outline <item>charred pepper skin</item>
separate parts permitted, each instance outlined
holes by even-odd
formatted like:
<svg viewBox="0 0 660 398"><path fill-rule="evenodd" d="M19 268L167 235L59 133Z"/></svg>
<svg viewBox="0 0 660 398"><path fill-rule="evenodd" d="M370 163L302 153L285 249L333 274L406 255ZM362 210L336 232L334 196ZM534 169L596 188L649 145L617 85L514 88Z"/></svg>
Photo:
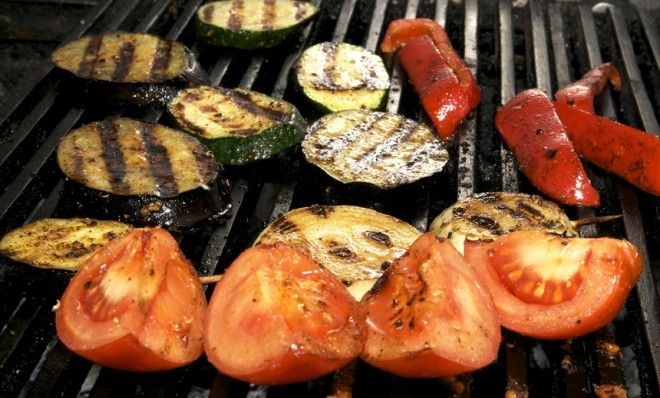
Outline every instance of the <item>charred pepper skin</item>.
<svg viewBox="0 0 660 398"><path fill-rule="evenodd" d="M448 36L442 27L431 19L421 18L417 19L402 19L391 21L380 48L385 54L401 49L399 57L403 66L421 98L425 109L443 139L450 137L458 124L473 109L477 107L480 101L480 89L474 77L465 62L454 49ZM443 102L443 96L449 100L449 102ZM435 51L428 48L431 44ZM423 38L430 38L430 43Z"/></svg>
<svg viewBox="0 0 660 398"><path fill-rule="evenodd" d="M537 189L555 201L568 205L577 205L596 206L600 205L598 192L594 189L566 133L564 126L555 111L553 104L543 91L536 89L530 89L519 94L498 111L495 118L496 126L502 137L517 159L520 169Z"/></svg>
<svg viewBox="0 0 660 398"><path fill-rule="evenodd" d="M616 174L640 189L660 197L660 137L651 134L613 121L605 117L595 115L563 103L555 102L554 107L565 128L566 132L576 151L584 158L595 165L609 172Z"/></svg>
<svg viewBox="0 0 660 398"><path fill-rule="evenodd" d="M621 78L618 70L613 63L608 62L597 66L586 73L578 80L566 86L555 93L555 97L556 101L570 105L589 113L595 113L594 106L594 98L603 91L608 81L610 82L615 90L619 91L621 87Z"/></svg>

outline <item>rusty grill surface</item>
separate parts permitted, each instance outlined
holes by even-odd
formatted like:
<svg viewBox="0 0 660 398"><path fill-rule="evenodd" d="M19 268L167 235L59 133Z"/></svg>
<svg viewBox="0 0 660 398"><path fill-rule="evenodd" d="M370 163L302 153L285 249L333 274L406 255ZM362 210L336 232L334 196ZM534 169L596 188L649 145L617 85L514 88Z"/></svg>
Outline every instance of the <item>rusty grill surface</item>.
<svg viewBox="0 0 660 398"><path fill-rule="evenodd" d="M339 184L305 162L298 147L274 159L246 166L226 168L232 182L232 215L223 223L178 236L182 249L203 275L219 273L252 241L266 224L292 208L316 204L349 204L369 207L405 220L423 230L440 211L470 193L497 190L535 192L528 182L518 174L514 159L501 143L493 123L495 110L519 91L536 86L550 94L602 61L613 61L623 74L624 86L621 94L605 92L597 107L601 114L657 134L660 103L660 5L648 2L542 1L415 0L401 1L313 0L323 12L294 40L276 49L250 52L206 47L195 40L193 15L202 1L138 0L110 0L97 3L65 40L86 34L114 30L146 32L181 41L194 50L215 85L249 88L296 102L310 122L319 116L298 101L289 83L289 70L303 49L321 41L350 42L375 51L390 20L415 16L432 18L444 25L454 44L476 76L482 90L482 104L461 127L449 150L452 159L441 173L415 184L384 192ZM277 387L252 386L221 376L204 359L179 370L150 374L133 374L102 368L72 354L56 339L52 307L71 275L60 271L43 271L0 259L0 386L3 396L238 396L257 397L349 395L358 396L435 396L580 397L606 393L608 386L623 386L631 397L658 397L660 357L658 278L652 272L660 266L660 201L593 167L588 169L603 202L596 215L623 213L622 221L583 228L582 234L626 237L642 251L646 267L624 310L611 325L594 334L567 342L541 342L506 332L497 362L475 373L451 379L406 380L358 363L333 375L306 383ZM71 88L71 77L45 63L30 80L18 86L0 110L0 234L38 218L74 216L65 207L64 179L53 157L58 140L72 128L116 114L169 124L161 109L89 104ZM399 67L389 59L392 81L386 110L428 122L413 91ZM590 209L568 209L572 218L593 216Z"/></svg>

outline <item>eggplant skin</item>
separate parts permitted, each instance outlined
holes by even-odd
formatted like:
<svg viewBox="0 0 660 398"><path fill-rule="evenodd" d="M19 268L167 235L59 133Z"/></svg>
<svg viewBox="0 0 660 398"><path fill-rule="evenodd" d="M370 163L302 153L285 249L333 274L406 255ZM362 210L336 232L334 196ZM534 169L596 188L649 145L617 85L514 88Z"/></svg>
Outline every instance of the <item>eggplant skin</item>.
<svg viewBox="0 0 660 398"><path fill-rule="evenodd" d="M138 226L160 226L171 231L187 231L200 226L202 222L220 222L228 215L231 209L229 190L230 186L228 180L219 177L207 187L202 187L191 190L170 198L164 198L153 195L119 196L90 188L71 180L67 180L65 184L62 203L64 207L61 211L72 216L115 220Z"/></svg>

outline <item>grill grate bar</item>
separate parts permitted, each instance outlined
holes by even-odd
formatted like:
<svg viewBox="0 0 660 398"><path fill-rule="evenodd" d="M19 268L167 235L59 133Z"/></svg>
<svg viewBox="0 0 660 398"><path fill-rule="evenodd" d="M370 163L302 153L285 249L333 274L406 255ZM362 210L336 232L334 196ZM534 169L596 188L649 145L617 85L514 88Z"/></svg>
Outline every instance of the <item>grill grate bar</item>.
<svg viewBox="0 0 660 398"><path fill-rule="evenodd" d="M435 21L439 24L444 27L446 26L446 17L448 5L448 0L437 0L436 2L435 15Z"/></svg>
<svg viewBox="0 0 660 398"><path fill-rule="evenodd" d="M536 86L545 92L546 94L551 95L552 89L550 78L550 69L548 57L548 53L546 31L546 25L543 13L543 7L540 0L529 0L530 23L532 31L533 53L536 81Z"/></svg>
<svg viewBox="0 0 660 398"><path fill-rule="evenodd" d="M335 28L331 41L338 43L343 42L347 32L348 26L352 17L354 9L356 4L356 0L345 0L341 9Z"/></svg>
<svg viewBox="0 0 660 398"><path fill-rule="evenodd" d="M499 31L500 61L500 82L501 86L500 93L500 104L504 106L515 94L515 77L514 60L513 37L512 9L511 0L500 0L498 9L499 13ZM500 159L502 166L502 190L508 192L514 192L518 190L518 175L512 153L507 148L503 141L500 145Z"/></svg>
<svg viewBox="0 0 660 398"><path fill-rule="evenodd" d="M368 31L364 45L369 51L376 52L378 43L384 20L387 3L386 1L376 1L374 12L371 19Z"/></svg>
<svg viewBox="0 0 660 398"><path fill-rule="evenodd" d="M638 16L641 22L647 38L656 63L656 65L660 67L660 32L658 32L658 26L654 22L652 18L643 10L640 12L638 12Z"/></svg>
<svg viewBox="0 0 660 398"><path fill-rule="evenodd" d="M388 96L388 101L386 107L387 112L396 113L399 111L402 90L404 73L401 67L398 63L394 63L394 66L390 74L390 86ZM417 9L419 5L419 0L410 0L407 4L404 18L415 18L417 14Z"/></svg>

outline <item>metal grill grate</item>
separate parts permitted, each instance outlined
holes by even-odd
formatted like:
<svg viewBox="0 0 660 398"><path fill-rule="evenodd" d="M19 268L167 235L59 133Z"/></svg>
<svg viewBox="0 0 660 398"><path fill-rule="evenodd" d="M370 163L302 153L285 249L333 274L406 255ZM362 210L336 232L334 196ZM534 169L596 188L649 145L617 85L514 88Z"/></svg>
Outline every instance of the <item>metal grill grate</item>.
<svg viewBox="0 0 660 398"><path fill-rule="evenodd" d="M624 90L620 95L604 94L600 107L601 113L657 134L660 99L660 7L649 2L541 1L414 0L400 1L314 0L322 8L321 16L301 33L299 41L287 48L249 52L209 48L194 41L194 12L203 1L137 0L100 1L66 39L74 39L86 33L120 29L153 33L179 40L194 49L215 85L249 88L287 99L295 98L288 79L290 67L304 48L324 40L345 41L376 50L385 28L392 19L417 16L433 18L445 26L456 48L461 52L482 87L482 104L460 128L457 141L449 148L453 159L440 174L418 183L386 192L341 185L305 163L298 149L259 164L226 169L232 181L232 215L222 226L210 226L179 238L182 249L204 275L220 273L267 223L292 208L314 204L350 204L366 206L399 217L424 230L432 218L457 199L475 192L499 190L533 192L533 188L517 174L512 156L502 145L492 124L496 108L527 87L540 87L549 94L605 59L615 62L624 75ZM648 265L618 320L596 334L566 342L541 342L506 333L498 362L475 373L448 380L405 380L358 363L336 374L308 383L279 387L250 386L221 376L203 359L182 369L156 374L130 374L100 367L71 354L56 338L50 309L66 285L69 275L62 272L37 270L0 259L0 390L4 396L129 396L245 396L254 397L350 395L361 396L504 396L591 396L601 385L625 385L630 396L659 397L658 374L660 370L660 304L652 268L660 268L660 199L644 194L594 168L589 172L604 201L598 214L624 213L624 221L582 230L587 235L627 236L641 251ZM162 110L85 105L68 87L71 79L47 64L30 80L19 86L0 109L0 187L0 234L34 219L63 215L63 180L52 155L59 139L73 127L108 116L124 114L150 121L161 120ZM392 82L386 109L425 121L417 97L398 66L390 61ZM589 209L576 209L575 218L593 215ZM318 116L308 109L304 114L311 120ZM620 347L620 354L612 354L611 347Z"/></svg>

